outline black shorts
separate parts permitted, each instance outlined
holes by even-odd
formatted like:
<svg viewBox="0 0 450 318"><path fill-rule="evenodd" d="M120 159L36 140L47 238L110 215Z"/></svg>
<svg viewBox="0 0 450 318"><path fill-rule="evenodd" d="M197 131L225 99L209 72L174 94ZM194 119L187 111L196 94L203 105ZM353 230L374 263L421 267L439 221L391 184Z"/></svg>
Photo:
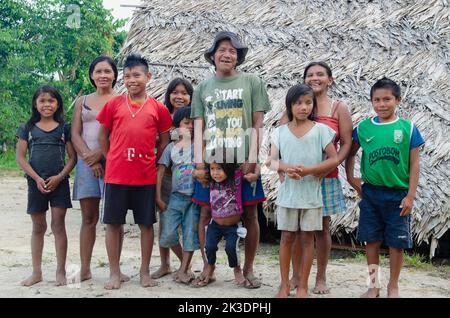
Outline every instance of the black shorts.
<svg viewBox="0 0 450 318"><path fill-rule="evenodd" d="M49 207L49 202L51 207L64 208L72 208L71 200L70 195L70 189L69 182L68 178L63 179L55 190L47 194L44 194L40 192L35 181L31 178L27 178L28 186L28 194L27 213L30 214L42 213L47 211Z"/></svg>
<svg viewBox="0 0 450 318"><path fill-rule="evenodd" d="M155 208L155 201L156 185L128 185L108 184L105 185L104 210L103 223L108 224L126 224L126 214L129 209L133 211L134 220L136 224L147 225L152 225L156 223Z"/></svg>

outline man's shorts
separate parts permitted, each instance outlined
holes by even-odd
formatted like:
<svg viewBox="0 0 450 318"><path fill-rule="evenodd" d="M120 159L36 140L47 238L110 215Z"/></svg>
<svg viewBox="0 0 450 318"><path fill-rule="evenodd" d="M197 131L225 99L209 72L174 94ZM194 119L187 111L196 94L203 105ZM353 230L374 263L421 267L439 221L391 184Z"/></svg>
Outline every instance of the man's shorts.
<svg viewBox="0 0 450 318"><path fill-rule="evenodd" d="M64 208L72 208L71 200L70 195L70 189L69 182L68 178L64 178L56 188L55 190L49 193L45 194L41 193L37 187L36 182L32 179L28 177L27 179L28 187L28 193L27 214L33 214L45 212L49 209L49 203L51 207Z"/></svg>
<svg viewBox="0 0 450 318"><path fill-rule="evenodd" d="M76 167L76 171L74 184L73 191L73 200L79 200L87 198L102 198L103 194L104 186L104 182L103 178L96 178L93 174L92 170L82 159L78 159Z"/></svg>
<svg viewBox="0 0 450 318"><path fill-rule="evenodd" d="M386 245L390 247L404 249L412 247L412 241L410 229L410 215L406 216L400 216L401 208L399 207L402 200L407 196L407 190L390 188L372 185L367 183L362 185L362 199L359 204L360 210L360 214L357 235L357 239L362 242L372 243L373 242L384 241Z"/></svg>
<svg viewBox="0 0 450 318"><path fill-rule="evenodd" d="M108 224L125 224L127 211L132 209L135 223L142 225L152 225L156 222L155 209L155 197L156 185L128 185L108 184L105 185L105 193L104 208L103 223Z"/></svg>
<svg viewBox="0 0 450 318"><path fill-rule="evenodd" d="M289 208L277 206L277 229L283 231L295 232L299 231L318 231L322 230L322 221L323 215L322 208L301 209Z"/></svg>
<svg viewBox="0 0 450 318"><path fill-rule="evenodd" d="M242 198L243 206L255 205L266 200L262 184L261 177L259 177L254 186L246 180L243 181L242 192ZM209 187L204 187L199 181L194 181L194 192L193 196L192 201L200 205L206 206L210 206Z"/></svg>

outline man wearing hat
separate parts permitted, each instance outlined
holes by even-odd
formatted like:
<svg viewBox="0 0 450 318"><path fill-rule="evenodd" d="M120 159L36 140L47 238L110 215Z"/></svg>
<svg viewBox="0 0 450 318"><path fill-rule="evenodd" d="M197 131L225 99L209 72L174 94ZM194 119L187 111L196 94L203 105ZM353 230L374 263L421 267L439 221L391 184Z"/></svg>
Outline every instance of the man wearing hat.
<svg viewBox="0 0 450 318"><path fill-rule="evenodd" d="M270 110L270 104L265 85L261 79L252 74L237 72L236 67L244 62L248 49L241 41L237 34L227 31L223 31L216 34L212 45L204 54L205 59L214 66L216 72L214 76L200 83L193 93L191 118L195 119L195 139L197 169L194 174L203 185L207 184L208 176L205 170L203 160L220 162L221 158L210 157L214 149L226 148L226 162L234 161L242 164L241 168L245 176L242 199L244 209L243 220L248 232L245 242L245 260L243 270L244 281L239 283L248 288L258 288L262 284L253 273L253 264L259 240L259 227L257 215L257 203L264 201L265 197L257 166L258 151L262 135L264 113ZM197 183L193 199L197 203L205 206L209 205L209 188ZM208 209L202 208L199 229L200 243L203 251L205 239L204 227L208 224L210 217ZM214 277L208 273L202 273L199 279L208 284ZM213 153L224 153L217 151Z"/></svg>

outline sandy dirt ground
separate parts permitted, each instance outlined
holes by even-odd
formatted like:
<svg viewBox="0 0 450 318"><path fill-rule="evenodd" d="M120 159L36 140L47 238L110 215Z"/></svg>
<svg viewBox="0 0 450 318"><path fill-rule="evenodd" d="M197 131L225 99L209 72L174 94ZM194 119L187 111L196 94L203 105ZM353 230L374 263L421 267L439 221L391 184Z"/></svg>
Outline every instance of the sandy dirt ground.
<svg viewBox="0 0 450 318"><path fill-rule="evenodd" d="M263 284L261 288L252 290L237 286L233 282L233 272L227 265L223 246L220 248L216 273L217 281L203 288L195 288L177 283L168 275L158 280L159 286L145 289L140 287L139 280L140 249L138 228L134 225L127 225L121 263L123 272L131 276L131 281L123 284L120 290L108 291L103 288L103 284L109 278L108 263L104 241L105 237L104 226L99 224L97 228L97 241L94 249L92 263L93 279L79 284L77 283L62 287L54 287L56 262L54 247L54 239L49 227L47 231L43 256L43 267L44 281L31 287L21 287L19 283L31 273L30 235L31 231L31 221L26 212L26 196L27 192L26 181L23 177L4 175L0 177L0 297L143 297L166 298L176 297L201 298L205 297L220 298L234 298L273 297L277 291L279 284L278 249L277 245L261 244L255 262L255 271L262 280ZM315 295L311 293L311 297L328 297L351 298L357 297L366 290L367 273L364 263L358 263L345 258L332 257L328 268L330 295ZM450 297L450 277L447 271L405 268L402 272L400 283L402 297ZM74 208L69 210L66 217L66 225L69 243L67 265L71 271L77 270L79 262L79 232L81 219L78 201L74 203ZM151 263L151 271L157 270L160 261L158 248L155 241ZM202 268L200 253L195 252L192 267L197 276ZM385 297L388 274L388 268L384 267L382 271L382 288L381 297ZM316 269L314 264L309 282L312 289ZM180 264L172 253L172 265L176 267ZM50 222L49 212L46 220ZM243 257L243 245L240 256Z"/></svg>

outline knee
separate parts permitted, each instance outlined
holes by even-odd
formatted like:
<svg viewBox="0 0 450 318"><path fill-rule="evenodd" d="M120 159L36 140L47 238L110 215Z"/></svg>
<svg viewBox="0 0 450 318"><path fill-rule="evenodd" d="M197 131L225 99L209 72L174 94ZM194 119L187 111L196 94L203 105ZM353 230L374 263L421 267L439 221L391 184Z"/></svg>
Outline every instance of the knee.
<svg viewBox="0 0 450 318"><path fill-rule="evenodd" d="M33 222L33 227L32 234L35 235L43 236L45 233L47 229L47 223L45 222L35 222L34 224Z"/></svg>
<svg viewBox="0 0 450 318"><path fill-rule="evenodd" d="M281 237L281 244L288 244L290 245L294 243L296 237L296 233L295 232L283 231Z"/></svg>
<svg viewBox="0 0 450 318"><path fill-rule="evenodd" d="M57 234L61 234L61 233L65 232L65 224L64 220L52 220L51 225L52 232L57 235Z"/></svg>
<svg viewBox="0 0 450 318"><path fill-rule="evenodd" d="M301 236L301 241L303 246L309 246L314 244L314 233L312 232L306 232L302 235Z"/></svg>
<svg viewBox="0 0 450 318"><path fill-rule="evenodd" d="M232 255L237 253L236 250L236 245L230 244L226 244L225 249L226 254L228 255Z"/></svg>
<svg viewBox="0 0 450 318"><path fill-rule="evenodd" d="M90 213L87 215L83 215L82 220L83 225L86 226L96 226L97 223L99 218L98 214L94 213Z"/></svg>
<svg viewBox="0 0 450 318"><path fill-rule="evenodd" d="M254 224L258 224L258 219L256 206L248 206L246 207L245 208L245 212L243 216L244 222L246 225L246 226L250 225L250 226Z"/></svg>

